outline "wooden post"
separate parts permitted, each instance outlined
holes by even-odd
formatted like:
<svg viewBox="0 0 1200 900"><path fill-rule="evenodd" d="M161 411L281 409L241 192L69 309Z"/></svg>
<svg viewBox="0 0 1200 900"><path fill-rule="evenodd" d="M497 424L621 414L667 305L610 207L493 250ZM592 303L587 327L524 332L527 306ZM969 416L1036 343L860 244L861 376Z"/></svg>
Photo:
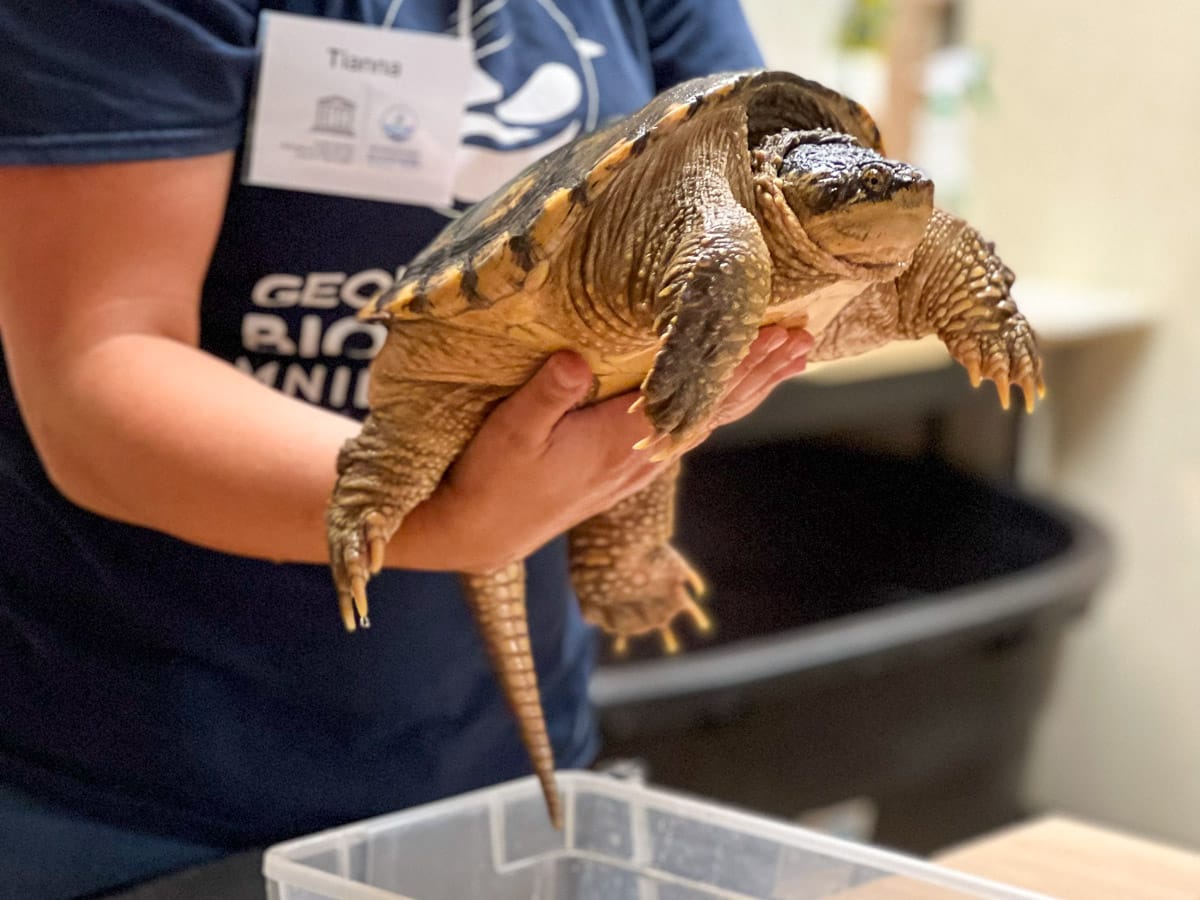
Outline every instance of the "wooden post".
<svg viewBox="0 0 1200 900"><path fill-rule="evenodd" d="M954 0L893 0L894 8L888 36L887 92L881 127L886 153L893 158L907 159L913 144L913 132L917 114L923 99L923 88L926 65L931 52L936 48L946 12Z"/></svg>

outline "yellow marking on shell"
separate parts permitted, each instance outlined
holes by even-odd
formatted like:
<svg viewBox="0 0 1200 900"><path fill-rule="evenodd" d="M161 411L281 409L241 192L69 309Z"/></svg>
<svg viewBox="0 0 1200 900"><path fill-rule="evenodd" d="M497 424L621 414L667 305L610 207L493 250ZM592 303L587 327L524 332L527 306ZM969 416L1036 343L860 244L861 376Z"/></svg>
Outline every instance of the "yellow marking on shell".
<svg viewBox="0 0 1200 900"><path fill-rule="evenodd" d="M626 163L632 152L633 140L626 140L619 143L604 157L598 163L588 177L588 189L590 195L594 187L602 185L611 177L612 173Z"/></svg>
<svg viewBox="0 0 1200 900"><path fill-rule="evenodd" d="M482 274L483 270L495 260L502 258L506 251L509 237L508 233L501 233L492 238L477 252L472 257L472 264L478 273Z"/></svg>
<svg viewBox="0 0 1200 900"><path fill-rule="evenodd" d="M548 252L555 248L575 207L570 198L571 191L567 188L561 188L549 196L543 206L542 212L535 222L531 231L531 237Z"/></svg>
<svg viewBox="0 0 1200 900"><path fill-rule="evenodd" d="M466 306L465 298L461 298L463 271L460 266L452 266L444 269L429 278L425 291L431 309L442 313L449 312L449 307ZM457 302L453 301L456 297L460 298Z"/></svg>
<svg viewBox="0 0 1200 900"><path fill-rule="evenodd" d="M680 103L667 110L654 126L652 130L656 135L661 136L672 131L688 118L690 103Z"/></svg>
<svg viewBox="0 0 1200 900"><path fill-rule="evenodd" d="M471 264L477 277L476 290L491 305L509 296L522 288L527 279L527 274L518 262L508 246L510 235L505 231L487 242L481 250L472 257Z"/></svg>
<svg viewBox="0 0 1200 900"><path fill-rule="evenodd" d="M377 317L382 314L400 315L404 312L412 301L416 294L417 283L409 283L403 287L381 307L379 301L384 295L382 294L372 300L357 313L357 319L365 321Z"/></svg>
<svg viewBox="0 0 1200 900"><path fill-rule="evenodd" d="M642 134L632 139L622 140L611 148L605 156L600 159L589 174L586 182L589 201L593 200L607 185L617 171L628 162L639 140L653 143L670 134L692 117L692 101L674 104ZM716 100L724 98L733 91L738 82L734 80L701 94L702 110Z"/></svg>
<svg viewBox="0 0 1200 900"><path fill-rule="evenodd" d="M535 181L535 174L529 174L509 185L502 195L493 201L492 208L480 224L484 227L494 225L510 212L519 199L526 194Z"/></svg>
<svg viewBox="0 0 1200 900"><path fill-rule="evenodd" d="M464 286L465 269L460 265L449 265L429 278L423 291L428 307L427 316L438 319L466 319L476 315L490 315L489 310L496 302L511 296L518 288L524 274L514 262L510 270L497 268L496 254L501 252L498 241L494 241L469 261L474 278L474 291L469 293Z"/></svg>

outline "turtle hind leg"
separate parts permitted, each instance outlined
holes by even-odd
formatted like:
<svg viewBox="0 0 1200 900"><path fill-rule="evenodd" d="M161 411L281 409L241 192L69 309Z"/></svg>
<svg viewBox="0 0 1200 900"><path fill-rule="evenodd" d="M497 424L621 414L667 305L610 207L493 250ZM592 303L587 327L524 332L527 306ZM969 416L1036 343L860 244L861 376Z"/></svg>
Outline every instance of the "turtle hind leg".
<svg viewBox="0 0 1200 900"><path fill-rule="evenodd" d="M369 624L367 582L382 569L386 545L409 512L433 493L447 469L482 421L491 398L477 390L434 383L404 382L388 395L394 401L379 403L367 417L359 434L345 443L337 459L338 476L326 513L326 521L330 563L342 620L348 632Z"/></svg>
<svg viewBox="0 0 1200 900"><path fill-rule="evenodd" d="M580 524L570 532L571 577L585 618L614 636L614 651L619 654L625 651L630 638L657 632L667 653L677 652L680 646L671 625L680 614L689 618L696 629L706 634L713 627L710 617L698 602L705 589L703 579L669 542L673 530L675 493L680 469L678 461L647 487L617 504L613 508Z"/></svg>
<svg viewBox="0 0 1200 900"><path fill-rule="evenodd" d="M562 809L554 773L555 762L541 701L529 634L526 611L525 568L522 561L485 574L466 574L462 576L464 590L503 694L516 719L520 736L543 792L549 817L555 828L562 829Z"/></svg>

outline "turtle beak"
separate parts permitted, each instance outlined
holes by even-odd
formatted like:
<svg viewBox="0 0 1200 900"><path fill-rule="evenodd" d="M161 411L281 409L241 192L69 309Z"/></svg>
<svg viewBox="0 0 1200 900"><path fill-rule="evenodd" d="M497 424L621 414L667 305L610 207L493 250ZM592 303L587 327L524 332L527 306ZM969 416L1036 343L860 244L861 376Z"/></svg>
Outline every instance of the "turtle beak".
<svg viewBox="0 0 1200 900"><path fill-rule="evenodd" d="M888 267L907 262L922 238L933 209L934 184L916 168L902 166L892 171L889 183L879 186L869 199L832 210L805 225L809 235L828 252L855 265L874 267Z"/></svg>
<svg viewBox="0 0 1200 900"><path fill-rule="evenodd" d="M918 169L906 166L894 173L886 204L890 211L881 221L880 231L876 238L876 246L872 254L874 263L882 262L888 265L907 261L923 237L929 219L933 212L934 183Z"/></svg>
<svg viewBox="0 0 1200 900"><path fill-rule="evenodd" d="M932 212L934 192L934 184L922 171L910 166L902 166L893 172L888 192L888 200L894 203L897 209L928 209L927 215Z"/></svg>

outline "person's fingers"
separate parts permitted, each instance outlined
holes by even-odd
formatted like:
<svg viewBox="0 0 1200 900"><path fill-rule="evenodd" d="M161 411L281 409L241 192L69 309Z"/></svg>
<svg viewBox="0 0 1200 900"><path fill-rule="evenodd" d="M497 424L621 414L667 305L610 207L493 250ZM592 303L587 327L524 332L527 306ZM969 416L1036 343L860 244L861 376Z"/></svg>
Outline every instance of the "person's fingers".
<svg viewBox="0 0 1200 900"><path fill-rule="evenodd" d="M790 329L787 342L789 351L795 354L806 354L810 352L815 345L815 339L813 335L804 329Z"/></svg>
<svg viewBox="0 0 1200 900"><path fill-rule="evenodd" d="M524 446L537 447L545 443L559 420L582 400L592 387L592 373L582 357L568 352L560 352L550 357L530 380L495 408L484 427Z"/></svg>
<svg viewBox="0 0 1200 900"><path fill-rule="evenodd" d="M725 386L725 395L735 392L745 378L788 341L788 332L780 326L766 326L760 330L745 356L731 374Z"/></svg>
<svg viewBox="0 0 1200 900"><path fill-rule="evenodd" d="M630 392L601 402L573 416L563 438L567 440L582 440L591 445L603 441L611 450L599 463L603 468L620 467L629 473L630 479L640 482L653 477L666 463L662 460L653 463L650 458L665 450L674 457L700 444L711 429L740 417L758 404L780 378L803 370L803 355L812 345L812 336L799 329L790 331L779 326L768 326L762 329L726 389L725 399L716 411L712 426L678 447L665 437L646 450L633 451L633 445L644 439L654 440L653 430L641 406L631 415L626 414L631 404L637 400L638 392Z"/></svg>
<svg viewBox="0 0 1200 900"><path fill-rule="evenodd" d="M807 353L813 345L813 338L805 332L793 331L785 342L770 353L740 380L737 385L727 392L716 412L704 437L713 430L747 415L759 406L780 382L802 373L807 365ZM689 444L689 449L702 441L702 438Z"/></svg>
<svg viewBox="0 0 1200 900"><path fill-rule="evenodd" d="M580 410L564 421L552 439L552 445L570 453L570 448L589 447L588 456L600 470L623 469L649 459L654 451L634 450L635 446L644 447L643 442L654 440L654 430L645 412L644 404L631 409L641 396L638 391L630 391L607 399Z"/></svg>
<svg viewBox="0 0 1200 900"><path fill-rule="evenodd" d="M648 436L653 437L653 430L644 412L644 404L639 404L631 415L624 417L617 414L618 410L623 413L639 400L638 391L632 391L591 406L584 414L601 434L611 434L622 441L627 438L630 445ZM730 378L726 393L730 392L738 382L764 363L767 358L788 342L789 332L780 326L768 326L761 329L745 357L739 364Z"/></svg>
<svg viewBox="0 0 1200 900"><path fill-rule="evenodd" d="M781 382L802 373L807 365L807 359L803 356L787 361L768 372L763 372L750 383L745 384L736 397L731 397L720 409L714 419L714 427L719 427L741 418L753 412L771 393Z"/></svg>
<svg viewBox="0 0 1200 900"><path fill-rule="evenodd" d="M785 368L790 368L799 360L803 362L812 345L812 337L805 332L797 331L789 334L783 342L764 357L752 368L743 374L740 380L730 385L716 414L716 418L727 421L738 416L740 410L750 401L755 405L761 401L763 390L769 392L779 380L779 372Z"/></svg>

